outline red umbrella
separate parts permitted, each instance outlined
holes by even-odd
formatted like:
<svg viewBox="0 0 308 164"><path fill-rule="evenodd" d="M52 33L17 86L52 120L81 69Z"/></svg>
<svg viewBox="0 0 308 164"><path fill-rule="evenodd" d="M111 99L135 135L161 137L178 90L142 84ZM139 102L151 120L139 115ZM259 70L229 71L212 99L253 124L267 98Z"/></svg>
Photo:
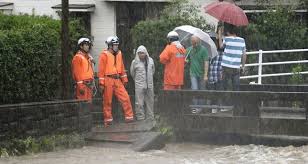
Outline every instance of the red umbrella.
<svg viewBox="0 0 308 164"><path fill-rule="evenodd" d="M248 25L248 20L246 15L243 10L234 4L227 2L214 2L204 7L205 11L205 12L221 21L226 22L232 24L236 26L244 26Z"/></svg>

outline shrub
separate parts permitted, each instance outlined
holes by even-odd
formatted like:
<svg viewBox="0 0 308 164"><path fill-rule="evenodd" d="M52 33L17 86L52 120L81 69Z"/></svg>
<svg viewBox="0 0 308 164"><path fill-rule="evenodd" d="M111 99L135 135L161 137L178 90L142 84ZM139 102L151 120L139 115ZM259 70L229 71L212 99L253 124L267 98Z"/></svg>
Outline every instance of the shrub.
<svg viewBox="0 0 308 164"><path fill-rule="evenodd" d="M61 149L76 148L81 147L85 145L85 142L83 136L79 134L75 133L70 133L72 134L59 134L55 135L45 136L38 138L34 138L30 137L22 139L18 139L16 138L9 141L3 142L0 143L0 157L5 157L18 155L22 155L41 152L47 152L56 150Z"/></svg>
<svg viewBox="0 0 308 164"><path fill-rule="evenodd" d="M156 67L156 71L154 79L156 91L162 87L163 68L159 61L159 55L165 47L166 43L166 39L167 33L174 29L175 27L183 25L191 25L199 28L203 30L207 30L211 28L206 22L205 18L199 15L199 7L195 5L189 3L185 0L176 0L178 1L173 1L168 5L166 6L161 15L158 19L141 21L135 25L131 31L132 35L133 43L136 48L140 45L144 45L147 49L149 53L154 60ZM134 58L134 56L131 57Z"/></svg>
<svg viewBox="0 0 308 164"><path fill-rule="evenodd" d="M54 20L48 17L21 15L16 16L12 15L9 16L0 14L0 79L2 79L0 82L0 104L11 103L15 103L35 101L42 101L55 99L59 91L59 85L61 80L60 71L60 54L61 50L60 41L60 31L61 25L59 20ZM74 20L70 22L71 47L75 47L77 38L86 34L85 30L79 27L79 21ZM72 53L71 53L70 58L71 60Z"/></svg>
<svg viewBox="0 0 308 164"><path fill-rule="evenodd" d="M272 8L268 8L268 12L258 15L251 20L251 22L245 31L244 38L245 36L248 51L252 51L261 49L264 50L298 49L307 48L308 38L307 40L308 29L306 25L299 22L292 8L284 8L280 6L276 6ZM279 53L275 54L267 54L263 55L263 62L273 62L295 60L302 60L308 58L304 55L308 53ZM272 73L280 73L291 72L293 68L297 67L297 65L287 65L263 66L263 73L269 74ZM279 77L272 77L262 79L263 83L289 83L291 76L281 76ZM251 55L248 58L248 62L253 63L257 62L257 56ZM257 74L257 67L252 68L254 69L249 69L250 74Z"/></svg>

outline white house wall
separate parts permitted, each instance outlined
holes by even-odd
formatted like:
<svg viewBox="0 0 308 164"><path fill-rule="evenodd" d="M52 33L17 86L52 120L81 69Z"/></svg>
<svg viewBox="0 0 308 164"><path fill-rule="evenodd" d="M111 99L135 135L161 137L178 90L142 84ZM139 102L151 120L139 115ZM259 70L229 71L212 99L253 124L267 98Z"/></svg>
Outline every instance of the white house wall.
<svg viewBox="0 0 308 164"><path fill-rule="evenodd" d="M14 3L13 8L12 14L20 14L22 13L40 15L44 15L51 16L56 19L60 19L59 18L56 12L50 7L58 4L62 1L60 0L3 0L6 2L10 2Z"/></svg>
<svg viewBox="0 0 308 164"><path fill-rule="evenodd" d="M92 21L91 28L91 32L94 37L94 45L91 53L92 53L93 57L98 61L99 54L101 53L104 48L106 48L105 41L109 35L110 36L117 34L116 33L116 20L115 7L113 3L112 2L108 2L100 1L101 2L96 2L95 7L96 8L94 13L92 13L91 18L91 23ZM97 68L97 64L95 67Z"/></svg>

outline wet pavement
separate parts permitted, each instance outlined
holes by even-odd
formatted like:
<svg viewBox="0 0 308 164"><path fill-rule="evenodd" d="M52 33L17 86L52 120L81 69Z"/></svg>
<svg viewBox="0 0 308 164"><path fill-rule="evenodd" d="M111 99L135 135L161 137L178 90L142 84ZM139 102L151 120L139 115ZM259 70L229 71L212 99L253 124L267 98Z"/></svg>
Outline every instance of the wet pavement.
<svg viewBox="0 0 308 164"><path fill-rule="evenodd" d="M12 157L0 159L0 164L81 164L159 164L227 164L235 164L239 163L248 164L256 164L254 163L263 164L267 163L276 164L301 164L308 163L308 146L295 147L291 146L285 147L271 147L259 145L238 145L222 146L191 143L177 143L167 144L165 148L161 150L153 150L145 152L135 152L127 145L112 144L103 144L92 146L88 146L78 149L63 150L55 152L43 153L33 155L29 155L17 157Z"/></svg>

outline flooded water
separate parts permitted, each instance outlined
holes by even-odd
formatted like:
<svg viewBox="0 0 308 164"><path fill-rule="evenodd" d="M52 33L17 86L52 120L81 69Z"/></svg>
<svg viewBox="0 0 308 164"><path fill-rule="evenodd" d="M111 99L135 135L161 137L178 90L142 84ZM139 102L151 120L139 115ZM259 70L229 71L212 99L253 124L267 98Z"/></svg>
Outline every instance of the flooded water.
<svg viewBox="0 0 308 164"><path fill-rule="evenodd" d="M154 164L230 164L235 164L239 163L246 164L261 164L265 163L276 164L301 164L308 163L308 146L295 147L291 146L287 147L270 147L259 145L243 145L219 146L191 143L173 143L171 144L167 144L165 148L161 150L154 150L146 152L135 152L127 146L116 145L110 146L111 145L89 146L78 149L65 150L56 152L51 152L25 156L0 159L0 164L77 164Z"/></svg>

